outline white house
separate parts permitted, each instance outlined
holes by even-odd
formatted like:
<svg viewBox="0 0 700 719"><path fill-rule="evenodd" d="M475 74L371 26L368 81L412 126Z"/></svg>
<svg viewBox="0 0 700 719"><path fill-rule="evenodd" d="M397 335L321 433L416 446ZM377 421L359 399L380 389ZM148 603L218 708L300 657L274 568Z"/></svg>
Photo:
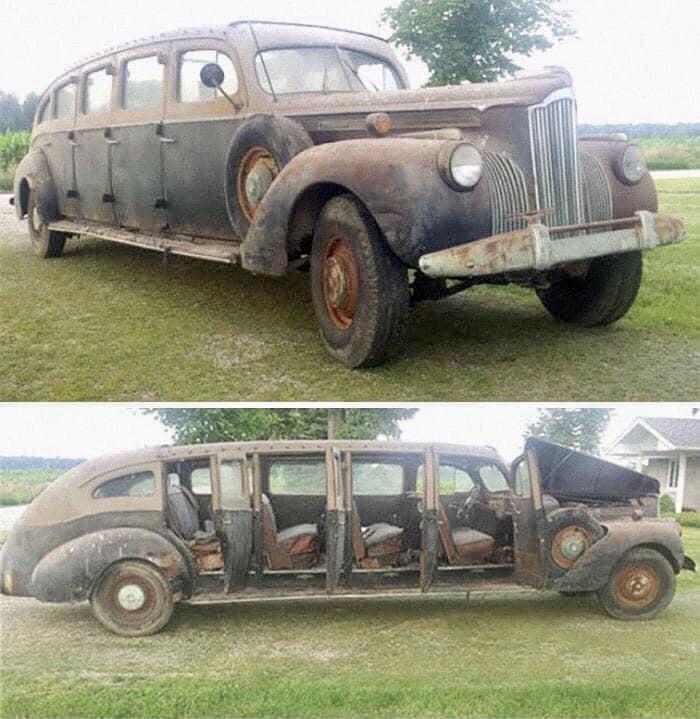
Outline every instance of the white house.
<svg viewBox="0 0 700 719"><path fill-rule="evenodd" d="M686 418L668 418L646 417L636 419L632 424L608 449L607 454L624 458L638 470L659 480L661 484L661 493L670 495L675 500L675 511L690 510L700 510L700 417Z"/></svg>

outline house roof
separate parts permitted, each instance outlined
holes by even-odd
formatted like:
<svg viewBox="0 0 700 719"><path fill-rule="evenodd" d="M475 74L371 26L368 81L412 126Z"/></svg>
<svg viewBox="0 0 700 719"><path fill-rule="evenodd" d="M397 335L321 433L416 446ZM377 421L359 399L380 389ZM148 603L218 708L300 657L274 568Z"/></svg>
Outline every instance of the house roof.
<svg viewBox="0 0 700 719"><path fill-rule="evenodd" d="M642 421L669 443L675 447L687 449L700 449L700 418L676 418L642 417L640 420Z"/></svg>

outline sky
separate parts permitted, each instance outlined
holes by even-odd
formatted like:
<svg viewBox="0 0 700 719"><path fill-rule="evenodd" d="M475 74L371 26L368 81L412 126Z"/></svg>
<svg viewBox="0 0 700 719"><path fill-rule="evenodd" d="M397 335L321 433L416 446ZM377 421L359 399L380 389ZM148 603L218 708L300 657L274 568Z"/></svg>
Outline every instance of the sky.
<svg viewBox="0 0 700 719"><path fill-rule="evenodd" d="M24 455L52 457L91 458L107 453L171 443L171 436L154 417L133 406L114 404L0 404L0 456ZM525 426L537 416L538 405L526 403L484 403L480 404L444 404L422 405L414 417L401 423L402 439L406 441L435 442L493 445L508 462L521 453ZM691 417L691 404L626 404L612 405L614 412L603 442L606 447L639 416Z"/></svg>
<svg viewBox="0 0 700 719"><path fill-rule="evenodd" d="M564 0L579 38L566 40L549 51L526 59L521 64L532 70L548 65L565 66L573 75L579 101L579 118L582 123L634 122L700 122L700 94L698 90L696 36L700 21L700 0ZM0 0L0 47L3 51L0 66L0 90L10 91L22 96L31 90L42 91L56 75L82 57L115 44L178 27L226 23L236 19L266 19L316 23L387 35L389 31L381 25L382 9L398 0L258 0L254 3L211 1L201 4L187 0L121 0L117 3L105 0L38 0L22 3ZM422 85L428 75L420 62L411 62L408 69L413 87Z"/></svg>

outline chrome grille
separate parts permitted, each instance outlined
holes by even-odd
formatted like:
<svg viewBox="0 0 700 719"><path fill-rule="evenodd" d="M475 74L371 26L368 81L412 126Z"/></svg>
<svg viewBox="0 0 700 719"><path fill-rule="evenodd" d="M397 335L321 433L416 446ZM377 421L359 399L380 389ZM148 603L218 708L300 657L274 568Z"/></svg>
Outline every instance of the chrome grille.
<svg viewBox="0 0 700 719"><path fill-rule="evenodd" d="M492 224L492 234L498 234L523 228L527 225L525 219L518 219L517 216L527 212L529 208L525 178L519 167L506 155L485 152L483 156L485 172L490 188Z"/></svg>
<svg viewBox="0 0 700 719"><path fill-rule="evenodd" d="M541 104L529 108L530 139L535 182L537 210L552 209L553 213L543 216L543 223L550 226L577 224L583 221L583 207L579 177L577 150L577 125L575 100L569 90L561 90L554 93Z"/></svg>
<svg viewBox="0 0 700 719"><path fill-rule="evenodd" d="M613 217L612 197L610 185L600 162L592 154L581 152L579 156L580 160L583 206L585 221L592 222L608 220Z"/></svg>

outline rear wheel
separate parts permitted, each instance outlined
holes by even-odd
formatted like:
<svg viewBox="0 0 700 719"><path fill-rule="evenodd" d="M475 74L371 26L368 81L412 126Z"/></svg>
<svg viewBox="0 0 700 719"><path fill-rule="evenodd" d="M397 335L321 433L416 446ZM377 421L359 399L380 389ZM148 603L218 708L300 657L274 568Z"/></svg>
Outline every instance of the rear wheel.
<svg viewBox="0 0 700 719"><path fill-rule="evenodd" d="M168 623L173 611L173 598L168 582L160 571L154 566L144 562L127 560L111 565L100 578L91 596L91 606L95 616L108 630L123 636L141 636L153 634L159 631Z"/></svg>
<svg viewBox="0 0 700 719"><path fill-rule="evenodd" d="M597 594L603 607L612 617L625 620L654 618L670 604L675 593L676 579L673 569L667 559L655 550L641 548L629 551L617 565L607 583Z"/></svg>
<svg viewBox="0 0 700 719"><path fill-rule="evenodd" d="M28 229L31 243L34 252L38 257L46 258L59 257L63 252L67 234L50 230L45 222L40 218L34 191L30 191L28 199L27 214Z"/></svg>
<svg viewBox="0 0 700 719"><path fill-rule="evenodd" d="M548 288L537 290L538 297L552 316L562 321L591 327L611 324L623 317L633 305L640 287L642 274L642 258L639 252L628 253L595 258L580 272L561 272Z"/></svg>
<svg viewBox="0 0 700 719"><path fill-rule="evenodd" d="M377 225L364 207L353 196L339 196L330 200L323 209L315 228L311 260L311 272L313 300L323 339L328 350L337 359L351 367L374 366L380 364L401 347L407 322L410 296L407 271L404 265L387 247Z"/></svg>

